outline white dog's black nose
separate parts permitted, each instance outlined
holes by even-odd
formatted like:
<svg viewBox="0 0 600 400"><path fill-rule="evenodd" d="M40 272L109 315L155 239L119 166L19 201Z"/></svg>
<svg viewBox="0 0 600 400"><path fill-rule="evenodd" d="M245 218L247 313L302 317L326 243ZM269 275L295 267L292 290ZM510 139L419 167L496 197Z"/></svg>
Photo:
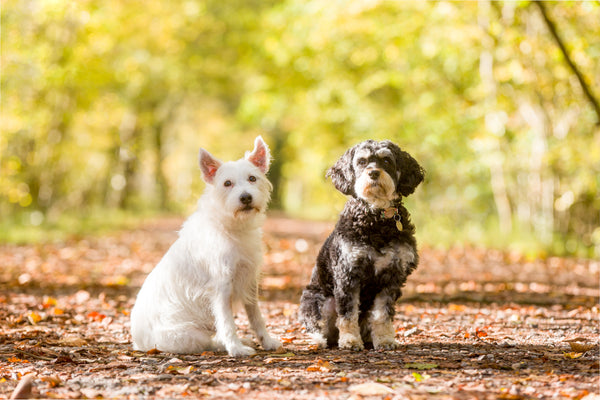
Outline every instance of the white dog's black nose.
<svg viewBox="0 0 600 400"><path fill-rule="evenodd" d="M380 171L375 169L374 170L370 170L368 173L369 177L373 180L377 180L378 179L380 175Z"/></svg>
<svg viewBox="0 0 600 400"><path fill-rule="evenodd" d="M242 193L240 196L240 202L245 205L247 205L251 204L253 199L251 194L247 193Z"/></svg>

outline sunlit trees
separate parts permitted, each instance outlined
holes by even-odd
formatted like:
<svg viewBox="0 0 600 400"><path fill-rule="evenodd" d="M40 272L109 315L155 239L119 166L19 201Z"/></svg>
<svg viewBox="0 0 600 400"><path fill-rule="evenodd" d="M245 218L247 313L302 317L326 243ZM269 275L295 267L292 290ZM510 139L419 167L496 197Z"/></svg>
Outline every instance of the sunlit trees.
<svg viewBox="0 0 600 400"><path fill-rule="evenodd" d="M593 2L536 3L524 2L404 2L370 1L330 2L289 0L285 2L213 1L128 2L87 0L77 2L9 1L2 6L2 114L0 194L2 215L34 215L33 222L90 207L176 209L189 206L198 192L197 148L204 145L223 158L239 157L255 134L264 134L275 156L271 178L276 185L273 204L292 213L321 218L333 217L343 200L324 180L325 169L350 145L365 138L390 138L411 151L427 169L427 179L413 200L414 217L425 240L449 242L458 236L469 239L489 238L489 244L506 245L514 233L532 238L560 252L600 249L600 138L597 109L600 69L600 6Z"/></svg>

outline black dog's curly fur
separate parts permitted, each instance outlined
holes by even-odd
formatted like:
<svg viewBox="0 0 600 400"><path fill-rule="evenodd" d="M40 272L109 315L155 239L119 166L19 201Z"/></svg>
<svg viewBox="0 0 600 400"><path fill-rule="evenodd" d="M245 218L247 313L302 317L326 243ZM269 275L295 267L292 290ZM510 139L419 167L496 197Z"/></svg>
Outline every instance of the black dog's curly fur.
<svg viewBox="0 0 600 400"><path fill-rule="evenodd" d="M348 150L328 172L336 188L345 194L352 196L347 203L333 232L326 240L319 253L310 283L302 293L299 318L319 346L334 346L338 344L342 348L361 349L366 345L381 349L395 348L397 344L394 339L392 322L395 311L394 304L401 295L401 288L418 263L414 226L410 220L410 216L402 202L402 197L410 195L424 178L424 171L412 157L390 141L377 142L370 140L361 143ZM393 183L393 192L370 197L356 191L364 187L356 183L362 173L363 182L383 188L386 182ZM396 209L393 217L382 212L387 208Z"/></svg>

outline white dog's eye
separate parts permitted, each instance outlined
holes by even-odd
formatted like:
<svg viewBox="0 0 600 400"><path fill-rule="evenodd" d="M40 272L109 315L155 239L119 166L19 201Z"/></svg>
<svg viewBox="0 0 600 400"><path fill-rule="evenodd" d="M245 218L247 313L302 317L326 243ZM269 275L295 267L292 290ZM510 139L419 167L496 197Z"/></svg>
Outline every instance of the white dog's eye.
<svg viewBox="0 0 600 400"><path fill-rule="evenodd" d="M257 178L256 177L251 175L252 176L249 176L248 180L251 182L256 182Z"/></svg>
<svg viewBox="0 0 600 400"><path fill-rule="evenodd" d="M357 163L359 166L363 166L367 164L367 159L365 158L360 158L357 161Z"/></svg>
<svg viewBox="0 0 600 400"><path fill-rule="evenodd" d="M232 186L232 182L231 180L227 180L224 182L224 186L227 187L228 187Z"/></svg>
<svg viewBox="0 0 600 400"><path fill-rule="evenodd" d="M391 159L386 157L386 158L383 159L383 161L384 163L389 165L390 163L391 165Z"/></svg>

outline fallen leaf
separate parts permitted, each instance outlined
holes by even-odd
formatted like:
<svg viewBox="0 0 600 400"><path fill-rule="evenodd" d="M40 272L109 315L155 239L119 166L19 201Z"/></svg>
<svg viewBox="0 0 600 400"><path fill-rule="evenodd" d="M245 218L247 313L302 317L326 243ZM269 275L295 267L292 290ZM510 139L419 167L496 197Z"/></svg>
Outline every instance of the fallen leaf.
<svg viewBox="0 0 600 400"><path fill-rule="evenodd" d="M572 352L568 353L563 353L563 354L565 358L574 359L581 358L579 357L583 356L583 353L579 352Z"/></svg>
<svg viewBox="0 0 600 400"><path fill-rule="evenodd" d="M404 368L409 369L427 370L437 368L438 366L437 364L431 363L408 363L404 365Z"/></svg>
<svg viewBox="0 0 600 400"><path fill-rule="evenodd" d="M600 400L600 394L598 394L590 393L581 398L580 400Z"/></svg>
<svg viewBox="0 0 600 400"><path fill-rule="evenodd" d="M170 365L167 368L167 373L173 374L177 375L177 374L181 375L185 375L190 374L193 370L194 372L194 368L193 366L181 367Z"/></svg>
<svg viewBox="0 0 600 400"><path fill-rule="evenodd" d="M588 344L576 342L569 342L571 349L573 352L580 353L584 353L591 350L596 348L596 345L592 344Z"/></svg>
<svg viewBox="0 0 600 400"><path fill-rule="evenodd" d="M99 313L95 311L93 311L89 313L88 312L87 317L97 322L101 322L105 317L106 319L106 315Z"/></svg>
<svg viewBox="0 0 600 400"><path fill-rule="evenodd" d="M409 304L404 308L404 312L408 314L408 313L412 313L414 312L416 308L411 304Z"/></svg>
<svg viewBox="0 0 600 400"><path fill-rule="evenodd" d="M392 363L388 360L379 360L381 361L376 361L371 364L375 365L392 365Z"/></svg>
<svg viewBox="0 0 600 400"><path fill-rule="evenodd" d="M28 319L32 325L35 325L42 320L42 318L38 313L31 311L33 312L28 313L27 316Z"/></svg>
<svg viewBox="0 0 600 400"><path fill-rule="evenodd" d="M367 382L367 383L352 385L348 388L349 391L356 394L366 396L384 395L387 394L394 393L394 390L387 386L376 382Z"/></svg>
<svg viewBox="0 0 600 400"><path fill-rule="evenodd" d="M58 340L58 344L62 346L71 347L79 347L87 345L87 341L85 339L75 336L69 336Z"/></svg>
<svg viewBox="0 0 600 400"><path fill-rule="evenodd" d="M287 353L286 349L282 346L278 347L275 351L274 354L283 354Z"/></svg>
<svg viewBox="0 0 600 400"><path fill-rule="evenodd" d="M562 341L565 342L569 342L567 343L576 342L585 342L586 340L586 338L582 337L574 337L576 338L566 339Z"/></svg>
<svg viewBox="0 0 600 400"><path fill-rule="evenodd" d="M330 371L335 368L330 362L321 360L318 360L317 363L311 365L306 368L306 371L311 372L326 372Z"/></svg>
<svg viewBox="0 0 600 400"><path fill-rule="evenodd" d="M14 390L9 399L26 399L31 397L32 393L34 374L27 374L21 378L20 382Z"/></svg>
<svg viewBox="0 0 600 400"><path fill-rule="evenodd" d="M291 387L292 384L291 381L285 378L284 378L277 380L277 383L283 387L287 388Z"/></svg>
<svg viewBox="0 0 600 400"><path fill-rule="evenodd" d="M42 381L47 383L53 388L58 386L62 383L61 379L57 376L56 375L52 375L50 376L45 376L40 378Z"/></svg>
<svg viewBox="0 0 600 400"><path fill-rule="evenodd" d="M424 331L418 328L419 327L414 327L410 329L406 331L405 331L403 335L406 337L416 334L419 334L423 332Z"/></svg>
<svg viewBox="0 0 600 400"><path fill-rule="evenodd" d="M29 363L29 361L28 360L24 360L13 356L13 357L8 358L8 360L6 361L13 363Z"/></svg>
<svg viewBox="0 0 600 400"><path fill-rule="evenodd" d="M57 301L55 298L47 296L44 296L43 303L42 301L42 306L44 309L52 307L57 305Z"/></svg>
<svg viewBox="0 0 600 400"><path fill-rule="evenodd" d="M449 304L448 306L448 310L454 312L463 312L466 310L466 306L462 305L453 304Z"/></svg>
<svg viewBox="0 0 600 400"><path fill-rule="evenodd" d="M292 357L295 355L294 353L290 352L280 353L276 352L276 353L269 354L269 357L279 358Z"/></svg>
<svg viewBox="0 0 600 400"><path fill-rule="evenodd" d="M476 329L476 336L479 337L484 337L488 336L487 332L481 329Z"/></svg>

